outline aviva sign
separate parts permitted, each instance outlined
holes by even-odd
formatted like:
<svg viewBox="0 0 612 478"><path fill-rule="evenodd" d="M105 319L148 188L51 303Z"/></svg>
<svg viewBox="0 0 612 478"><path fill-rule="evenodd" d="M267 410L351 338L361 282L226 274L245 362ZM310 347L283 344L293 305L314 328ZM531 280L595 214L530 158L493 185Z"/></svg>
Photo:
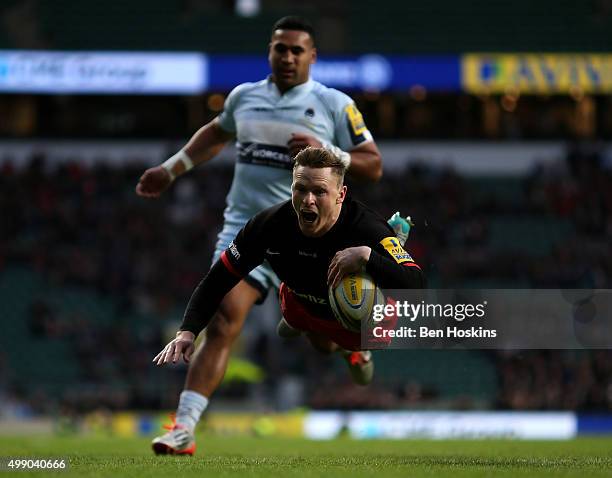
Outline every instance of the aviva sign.
<svg viewBox="0 0 612 478"><path fill-rule="evenodd" d="M612 54L545 54L525 53L523 54L466 54L461 57L461 78L463 90L472 93L503 93L513 90L523 93L542 94L564 94L579 90L585 93L612 93Z"/></svg>

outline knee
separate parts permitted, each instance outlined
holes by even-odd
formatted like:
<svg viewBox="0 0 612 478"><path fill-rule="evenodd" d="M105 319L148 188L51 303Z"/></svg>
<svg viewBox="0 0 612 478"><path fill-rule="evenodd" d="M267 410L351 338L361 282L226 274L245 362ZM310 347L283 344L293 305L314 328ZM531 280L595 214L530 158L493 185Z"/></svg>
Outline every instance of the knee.
<svg viewBox="0 0 612 478"><path fill-rule="evenodd" d="M222 304L207 328L207 340L212 340L232 342L234 341L241 331L244 320L239 312L230 306Z"/></svg>

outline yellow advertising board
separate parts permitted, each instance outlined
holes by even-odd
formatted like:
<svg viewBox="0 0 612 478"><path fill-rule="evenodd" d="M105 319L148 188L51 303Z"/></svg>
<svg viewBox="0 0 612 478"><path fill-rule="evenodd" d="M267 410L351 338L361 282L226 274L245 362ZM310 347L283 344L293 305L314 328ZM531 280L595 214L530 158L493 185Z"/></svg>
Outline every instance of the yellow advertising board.
<svg viewBox="0 0 612 478"><path fill-rule="evenodd" d="M548 54L530 53L504 54L470 53L461 56L461 77L463 91L475 94L502 94L511 91L530 94L566 94L578 91L585 93L612 93L612 54Z"/></svg>
<svg viewBox="0 0 612 478"><path fill-rule="evenodd" d="M302 410L297 410L290 412L278 413L218 412L205 416L199 424L200 430L204 429L211 433L223 435L300 437L304 436L304 423L306 412ZM80 430L85 433L105 435L109 434L126 437L137 436L152 436L165 432L161 424L171 424L167 414L150 414L134 412L92 412L84 417Z"/></svg>
<svg viewBox="0 0 612 478"><path fill-rule="evenodd" d="M210 432L221 435L251 435L270 436L301 437L304 433L304 412L299 411L291 413L274 413L268 414L246 413L228 413L218 412L206 417L204 424L205 429Z"/></svg>

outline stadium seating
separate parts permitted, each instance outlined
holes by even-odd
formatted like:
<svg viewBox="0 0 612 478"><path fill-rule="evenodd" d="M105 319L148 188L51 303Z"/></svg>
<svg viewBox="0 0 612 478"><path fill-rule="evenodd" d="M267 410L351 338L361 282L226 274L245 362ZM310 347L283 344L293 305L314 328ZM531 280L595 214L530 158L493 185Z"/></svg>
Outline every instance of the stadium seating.
<svg viewBox="0 0 612 478"><path fill-rule="evenodd" d="M486 354L480 351L450 350L394 350L375 353L377 372L377 379L396 387L404 385L411 382L420 384L423 393L433 395L439 400L455 401L463 397L470 397L474 401L464 406L474 406L475 402L491 404L494 400L497 389L497 377L494 365Z"/></svg>
<svg viewBox="0 0 612 478"><path fill-rule="evenodd" d="M64 169L41 168L40 160L13 175L0 176L1 183L14 200L27 205L20 216L11 215L11 202L0 202L0 214L9 219L10 247L1 263L0 296L6 323L2 341L9 365L6 381L17 389L43 392L51 403L70 403L75 395L93 397L91 401L77 400L85 408L105 397L107 407L156 407L163 403L172 405L183 380L182 373L162 373L149 363L179 319L186 298L208 263L223 204L223 193L231 175L231 166L222 164L192 176L208 212L195 208L187 216L176 217L174 190L160 202L135 201L132 191L135 169L112 166ZM571 214L573 202L559 212L548 202L534 204L528 190L548 190L555 199L557 183L540 176L471 178L419 168L385 176L383 188L354 187L354 194L382 213L411 212L419 220L408 247L425 269L430 287L521 287L567 281L565 273L552 267L544 279L530 270L528 258L553 265L559 243L576 261L589 241L601 241L598 235L583 238L578 251L570 241L582 232ZM456 408L512 406L511 397L498 400L503 376L499 363L515 363L492 353L475 351L431 350L376 352L376 387L394 397L386 406L432 407L438 404ZM321 366L330 372L331 383L341 383L346 372L340 361L320 362L304 344L298 360L290 359L297 347L285 350L279 363L279 339L260 336L252 341L252 357L265 370L277 370L266 378L266 387L273 389L288 376L302 376L313 396L313 405L325 408L338 406L330 393L316 393L333 385L321 380ZM585 193L604 194L607 189L605 181L595 183L584 177L575 184ZM228 396L248 398L255 388L234 386ZM606 255L583 258L606 265ZM90 277L87 268L105 272ZM579 359L567 361L571 371ZM76 267L63 267L68 262L77 260ZM49 208L50 197L59 201ZM44 239L45 249L36 245ZM381 405L360 403L360 407Z"/></svg>
<svg viewBox="0 0 612 478"><path fill-rule="evenodd" d="M546 1L484 2L454 2L450 0L436 0L428 2L406 2L399 0L386 2L384 9L373 8L370 1L359 0L351 2L315 2L311 5L293 1L290 11L319 19L320 27L338 17L347 19L344 27L334 32L321 31L322 46L327 53L350 52L358 53L371 52L430 54L475 51L606 51L610 48L608 32L612 29L612 18L606 10L605 2ZM269 27L276 19L288 12L287 2L262 2L261 12L256 17L240 18L234 14L231 2L209 1L178 2L134 0L110 4L92 4L70 0L59 0L52 2L36 2L37 24L45 38L54 48L72 50L90 49L95 50L195 50L230 53L261 53L266 44ZM17 46L0 32L0 48L13 48ZM16 6L14 2L4 7L5 12Z"/></svg>

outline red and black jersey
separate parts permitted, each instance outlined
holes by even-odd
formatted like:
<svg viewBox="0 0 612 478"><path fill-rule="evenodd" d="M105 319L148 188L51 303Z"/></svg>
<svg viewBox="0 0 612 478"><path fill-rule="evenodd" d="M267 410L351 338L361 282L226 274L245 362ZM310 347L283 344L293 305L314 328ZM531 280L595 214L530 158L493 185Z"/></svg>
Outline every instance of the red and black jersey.
<svg viewBox="0 0 612 478"><path fill-rule="evenodd" d="M281 281L285 283L308 309L318 316L334 320L328 301L327 272L331 261L337 251L356 246L369 246L372 250L366 269L380 288L423 288L423 279L421 270L399 243L392 229L383 218L363 204L348 196L343 203L339 218L332 228L323 236L314 238L303 235L299 227L297 216L289 200L259 213L246 224L194 292L187 308L181 330L188 330L197 334L206 326L224 296L237 282L266 259Z"/></svg>

